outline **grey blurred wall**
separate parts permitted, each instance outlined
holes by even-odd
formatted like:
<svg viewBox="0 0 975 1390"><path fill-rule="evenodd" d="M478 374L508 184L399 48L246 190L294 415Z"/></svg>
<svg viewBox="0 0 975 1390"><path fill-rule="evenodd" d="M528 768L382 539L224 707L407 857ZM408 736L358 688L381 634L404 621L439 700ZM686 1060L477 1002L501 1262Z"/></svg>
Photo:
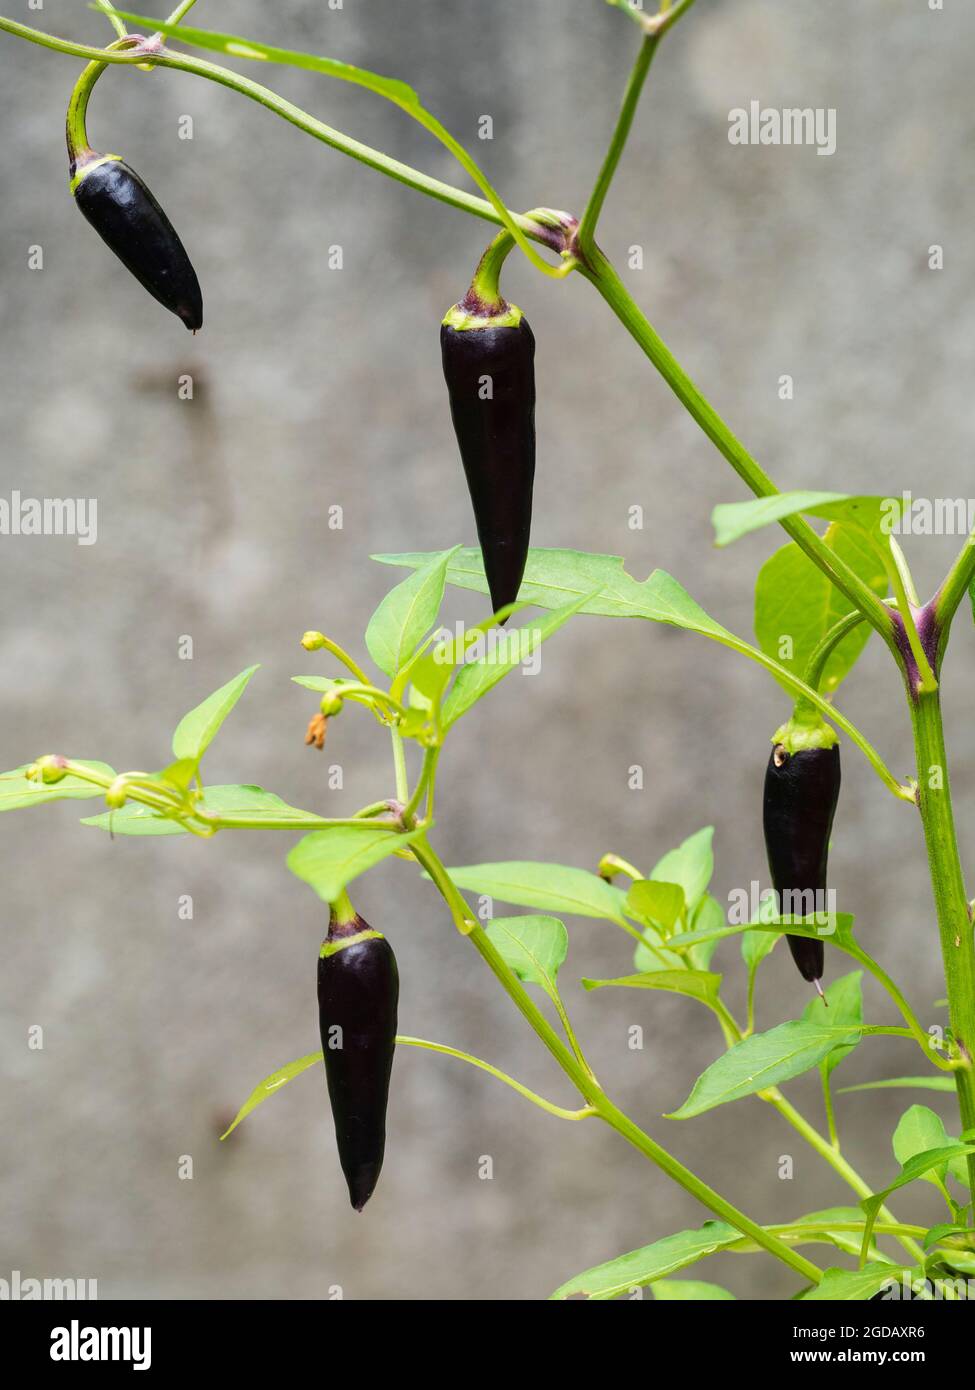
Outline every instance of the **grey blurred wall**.
<svg viewBox="0 0 975 1390"><path fill-rule="evenodd" d="M365 714L346 713L320 756L301 745L313 701L287 677L326 668L296 646L303 629L320 626L360 651L365 620L398 575L367 560L370 553L471 543L473 530L440 380L437 323L463 289L490 229L354 164L230 92L177 73L109 72L91 101L90 135L140 170L178 225L204 285L206 326L194 341L110 257L69 201L61 123L78 62L0 36L0 293L3 495L97 497L98 544L53 537L0 539L0 763L9 768L51 748L129 768L162 766L178 716L250 662L263 667L206 760L208 781L256 781L301 806L341 814L390 790L386 745ZM347 1206L319 1074L304 1075L219 1146L219 1129L263 1075L318 1046L313 976L324 912L283 864L292 837L270 833L116 842L76 823L84 803L4 817L0 1069L0 1273L97 1277L102 1297L306 1297L538 1299L578 1269L702 1220L706 1214L607 1130L560 1124L461 1063L403 1048L396 1060L386 1173L362 1217ZM687 368L780 485L964 497L970 489L975 341L970 7L887 0L785 5L766 0L701 0L660 52L600 232L611 256L643 244L647 263L627 281ZM527 857L592 867L609 848L645 866L701 824L716 825L716 893L765 878L759 807L768 736L788 707L766 675L734 655L667 628L580 618L548 645L539 679L511 678L469 717L444 759L436 836L448 864ZM326 53L404 78L481 160L511 205L583 208L637 43L632 25L598 0L295 3L201 0L194 22ZM632 574L668 569L722 622L749 637L754 573L781 538L764 532L720 553L711 547L710 508L745 492L586 283L546 281L514 255L505 284L529 313L538 340L539 448L534 543L624 554ZM753 1099L680 1125L663 1120L721 1045L713 1020L677 998L579 991L578 978L627 973L630 945L612 926L574 919L564 980L572 1014L606 1087L654 1135L757 1218L771 1220L854 1199L769 1109ZM357 905L394 937L403 979L401 1030L477 1052L563 1104L569 1089L423 882L396 861L359 884ZM939 956L918 825L847 748L831 875L867 946L905 981L924 1022L938 1022ZM303 72L247 69L339 128L454 182L463 177L419 128L369 95ZM750 102L837 108L837 152L729 145L728 110ZM841 699L900 774L911 770L909 728L890 660L871 646ZM968 711L973 641L963 614L945 675L963 853L970 858L974 740ZM912 1096L886 1092L838 1099L847 1154L872 1183L892 1175L889 1133ZM722 1257L699 1270L751 1299L794 1291L769 1260ZM782 950L763 967L760 1027L798 1015L807 993ZM870 1040L843 1066L846 1082L920 1069L906 1042ZM50 0L36 18L54 32L104 44L110 29L81 4ZM910 549L923 589L935 585L955 543L921 539ZM734 944L715 958L739 1007L744 977ZM821 1124L817 1079L804 1077L788 1091ZM482 617L478 597L450 590L445 617ZM869 1018L894 1022L883 997L867 989ZM933 1192L901 1206L940 1220ZM626 789L630 764L646 767L643 793ZM330 762L344 767L344 791L325 789ZM945 246L945 270L926 269L930 244ZM494 142L477 141L480 115L494 116ZM177 399L178 376L196 379L193 402ZM778 400L780 374L795 377L795 400ZM795 1155L795 1179L778 1179L780 1155ZM647 1032L642 1053L626 1046L634 1023ZM344 530L326 529L331 504L344 508ZM326 265L331 244L345 248L341 273ZM26 1047L33 1024L44 1026L44 1051ZM477 1178L479 1156L493 1156L494 1180ZM645 508L645 530L627 528L632 505ZM178 1180L180 1155L193 1156L193 1181ZM27 269L28 247L40 244L44 270Z"/></svg>

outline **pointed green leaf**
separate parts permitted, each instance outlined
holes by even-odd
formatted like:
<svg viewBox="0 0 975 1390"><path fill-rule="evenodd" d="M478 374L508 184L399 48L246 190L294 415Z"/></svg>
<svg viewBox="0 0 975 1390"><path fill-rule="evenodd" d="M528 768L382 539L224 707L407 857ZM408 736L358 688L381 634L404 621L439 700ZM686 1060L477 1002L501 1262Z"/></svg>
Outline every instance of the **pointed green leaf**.
<svg viewBox="0 0 975 1390"><path fill-rule="evenodd" d="M692 915L690 926L692 932L700 932L705 934L723 929L726 923L724 909L721 903L709 893L704 893ZM690 967L697 970L707 970L718 943L718 937L712 936L691 947L686 953L686 960Z"/></svg>
<svg viewBox="0 0 975 1390"><path fill-rule="evenodd" d="M943 1121L937 1114L925 1106L913 1105L901 1116L892 1138L894 1156L903 1168L910 1160L919 1154L943 1148L953 1142L947 1135ZM939 1177L943 1182L947 1173L947 1163L922 1175L922 1180L933 1182Z"/></svg>
<svg viewBox="0 0 975 1390"><path fill-rule="evenodd" d="M174 756L177 760L188 759L199 761L242 694L258 667L254 665L246 669L185 715L174 732L172 746Z"/></svg>
<svg viewBox="0 0 975 1390"><path fill-rule="evenodd" d="M262 1103L276 1093L288 1082L315 1064L323 1062L323 1051L318 1051L295 1060L264 1079L253 1091L221 1138L225 1140L241 1122L245 1118Z"/></svg>
<svg viewBox="0 0 975 1390"><path fill-rule="evenodd" d="M955 1158L975 1152L975 1144L950 1143L915 1155L904 1164L900 1175L884 1189L863 1200L861 1205L866 1217L864 1236L864 1245L869 1240L880 1209L892 1193L917 1180L933 1170L941 1169L943 1164Z"/></svg>
<svg viewBox="0 0 975 1390"><path fill-rule="evenodd" d="M520 906L535 908L548 912L622 921L624 897L619 889L586 870L555 864L513 861L464 866L447 870L458 888Z"/></svg>
<svg viewBox="0 0 975 1390"><path fill-rule="evenodd" d="M888 1264L871 1263L858 1270L847 1270L836 1268L827 1269L820 1284L802 1296L803 1301L868 1301L887 1284L893 1281L899 1283L905 1275L910 1275L910 1270Z"/></svg>
<svg viewBox="0 0 975 1390"><path fill-rule="evenodd" d="M683 888L688 911L693 913L710 882L713 872L713 827L708 826L685 839L677 848L666 853L656 864L648 877L652 880L679 884Z"/></svg>
<svg viewBox="0 0 975 1390"><path fill-rule="evenodd" d="M676 992L695 998L711 1007L717 1003L722 978L721 974L689 970L646 972L630 976L610 979L593 979L583 978L582 983L585 989L589 991L610 986Z"/></svg>
<svg viewBox="0 0 975 1390"><path fill-rule="evenodd" d="M309 884L324 901L332 903L352 880L424 833L423 829L402 833L364 820L361 826L335 826L308 834L292 849L287 858L288 868L300 879Z"/></svg>
<svg viewBox="0 0 975 1390"><path fill-rule="evenodd" d="M387 676L392 677L407 663L422 640L436 622L443 596L448 562L455 551L446 551L434 555L423 566L387 594L370 619L365 634L366 645L374 662Z"/></svg>
<svg viewBox="0 0 975 1390"><path fill-rule="evenodd" d="M900 499L876 496L852 496L840 493L805 491L793 491L766 496L732 504L718 504L712 513L716 547L724 547L745 535L790 516L802 513L857 526L867 532L881 534L884 525L889 526L900 514L903 505Z"/></svg>
<svg viewBox="0 0 975 1390"><path fill-rule="evenodd" d="M226 54L231 57L266 61L306 69L361 86L409 110L420 109L416 91L402 81L377 74L337 60L269 45L240 36L147 17L115 7L116 14L144 28L147 33L160 32L191 46Z"/></svg>
<svg viewBox="0 0 975 1390"><path fill-rule="evenodd" d="M551 1300L564 1300L575 1294L583 1294L592 1300L605 1301L630 1292L675 1272L741 1239L740 1233L726 1223L708 1220L700 1229L682 1231L580 1273L562 1285L550 1296Z"/></svg>
<svg viewBox="0 0 975 1390"><path fill-rule="evenodd" d="M568 951L568 934L563 923L555 917L536 915L493 919L484 930L509 966L522 981L539 985L552 997L557 993L557 977Z"/></svg>
<svg viewBox="0 0 975 1390"><path fill-rule="evenodd" d="M895 1088L923 1089L953 1093L957 1090L953 1077L945 1075L933 1075L918 1077L904 1077L861 1083L839 1089L839 1094L846 1094L860 1091Z"/></svg>
<svg viewBox="0 0 975 1390"><path fill-rule="evenodd" d="M442 707L443 728L448 729L479 700L515 668L530 659L536 650L588 601L590 595L562 607L540 622L517 629L504 629L495 636L488 654L478 660L469 661L461 667Z"/></svg>
<svg viewBox="0 0 975 1390"><path fill-rule="evenodd" d="M797 678L803 678L815 646L838 621L852 611L852 604L797 545L790 543L774 553L761 568L755 586L755 632L761 649ZM867 536L859 530L834 524L826 531L825 544L881 598L888 590L888 579L882 560ZM826 694L833 693L861 655L872 629L864 621L846 635L829 656L819 688Z"/></svg>
<svg viewBox="0 0 975 1390"><path fill-rule="evenodd" d="M730 635L701 608L673 577L658 569L642 582L626 574L622 557L566 550L531 548L519 594L520 600L552 610L582 599L581 613L618 617L636 617L675 625L715 636ZM488 591L479 549L458 549L447 568L447 581L459 587L484 593ZM396 555L372 555L377 562L416 569L430 562L429 554L416 553Z"/></svg>
<svg viewBox="0 0 975 1390"><path fill-rule="evenodd" d="M785 932L839 946L853 945L853 915L846 913L828 914L828 921L822 925L813 919L777 918L773 921L762 921L703 931L693 931L673 936L668 940L668 946L675 951L685 951L705 941L719 940L746 932L781 934Z"/></svg>
<svg viewBox="0 0 975 1390"><path fill-rule="evenodd" d="M678 883L657 882L650 879L634 881L627 894L625 910L632 915L657 926L665 933L669 933L685 909L685 895L683 887Z"/></svg>
<svg viewBox="0 0 975 1390"><path fill-rule="evenodd" d="M666 1117L673 1119L689 1119L717 1106L780 1084L818 1065L836 1045L856 1041L856 1032L844 1027L832 1027L800 1021L792 1021L780 1025L767 1032L752 1035L736 1045L705 1070L695 1083L688 1098L680 1108Z"/></svg>
<svg viewBox="0 0 975 1390"><path fill-rule="evenodd" d="M15 810L65 799L83 799L104 796L105 789L71 774L52 784L27 779L25 773L32 764L25 764L0 776L0 811ZM114 780L116 774L110 766L102 762L72 759L77 763L104 777Z"/></svg>
<svg viewBox="0 0 975 1390"><path fill-rule="evenodd" d="M833 1027L847 1026L857 1030L863 1023L862 982L862 971L854 971L833 981L826 989L826 1002L817 994L808 1003L803 1013L803 1020L816 1024L827 1024ZM827 1078L843 1058L853 1050L851 1046L834 1048L822 1062Z"/></svg>

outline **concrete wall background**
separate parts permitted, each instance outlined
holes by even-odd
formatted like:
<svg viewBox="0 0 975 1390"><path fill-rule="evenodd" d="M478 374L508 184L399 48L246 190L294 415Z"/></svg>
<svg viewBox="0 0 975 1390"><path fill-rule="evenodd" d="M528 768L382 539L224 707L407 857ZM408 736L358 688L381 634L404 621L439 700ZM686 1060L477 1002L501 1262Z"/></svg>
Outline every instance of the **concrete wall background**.
<svg viewBox="0 0 975 1390"><path fill-rule="evenodd" d="M465 286L489 229L347 161L231 93L176 73L107 73L91 102L90 135L141 171L183 235L204 287L206 324L195 342L120 269L69 205L61 117L79 64L4 36L0 45L3 490L99 499L99 543L11 536L0 541L0 763L9 768L51 748L129 768L161 766L179 715L251 661L264 666L208 757L207 781L258 781L298 805L341 813L388 790L387 750L366 718L350 712L332 731L326 756L346 769L343 793L324 790L324 760L301 747L312 703L287 677L323 667L296 647L302 630L320 626L359 650L366 618L397 575L367 561L369 552L441 547L474 537L439 374L437 322ZM299 1079L221 1147L215 1136L260 1077L318 1045L313 976L323 913L282 864L291 836L114 842L75 823L87 806L69 804L5 817L0 827L4 906L0 1017L0 1271L97 1278L102 1297L323 1297L337 1283L349 1298L536 1299L585 1266L702 1220L704 1213L607 1131L558 1123L459 1063L403 1049L396 1061L386 1173L363 1217L347 1207L319 1076ZM974 331L970 69L975 13L913 4L702 0L660 53L600 234L613 257L642 242L648 264L628 279L666 340L780 485L965 497L970 490ZM774 685L746 662L674 630L584 619L547 646L540 679L511 679L474 712L444 758L437 839L448 864L527 857L590 866L609 848L645 866L703 823L716 824L716 893L766 878L759 809L768 735L787 711ZM550 283L513 257L506 283L538 337L539 445L534 543L621 553L636 576L664 567L725 625L750 636L753 575L780 538L766 532L721 553L711 548L710 508L744 490L584 282ZM195 22L320 51L405 78L481 160L512 205L581 208L611 126L636 38L624 18L600 3L348 0L340 13L307 0L274 14L254 0L210 1ZM582 994L571 981L626 972L630 948L612 927L574 919L565 978L571 1012L607 1087L659 1139L755 1216L772 1221L849 1198L774 1114L750 1100L679 1126L664 1120L720 1045L714 1024L680 999ZM359 910L393 935L403 981L401 1029L475 1051L566 1104L569 1092L492 980L406 866L387 863L358 888ZM939 956L918 825L847 748L831 876L866 945L906 982L924 1022L938 1022ZM248 70L338 127L456 182L448 157L391 107L308 73ZM730 146L727 111L750 101L837 108L838 151ZM872 645L841 700L900 774L912 768L909 729L890 662ZM893 1174L888 1137L905 1105L922 1098L952 1118L950 1098L878 1092L838 1100L847 1154L873 1183ZM947 670L946 702L963 851L970 854L975 739L968 713L972 639L963 614ZM769 1260L721 1257L698 1270L751 1299L794 1291ZM764 966L760 1027L798 1015L807 997L783 950ZM906 1042L871 1040L844 1065L845 1083L920 1069ZM109 28L81 6L57 0L38 17L52 32L107 43ZM937 582L957 542L924 538L909 550L923 590ZM715 957L740 1005L744 976L733 946ZM816 1078L804 1077L788 1093L821 1122ZM478 597L450 591L444 617L480 617ZM900 1205L940 1221L933 1190ZM192 405L176 399L176 377L189 370L198 384ZM893 1021L881 996L867 989L869 1018ZM648 769L643 794L625 787L632 762ZM494 143L476 141L480 114L494 116ZM631 1023L647 1030L642 1054L625 1046ZM331 503L344 506L344 531L323 525ZM645 531L626 528L631 504L646 507ZM326 268L330 243L345 248L343 273ZM945 246L944 272L926 269L933 242ZM795 376L795 401L777 399L782 372ZM41 1023L45 1050L27 1050L27 1027ZM29 245L44 246L44 271L27 270ZM177 1180L179 1155L194 1156L194 1181ZM793 1182L776 1176L783 1153L797 1159ZM476 1177L481 1154L494 1156L494 1181ZM195 139L176 138L182 114L194 116ZM177 659L180 635L193 636L194 660ZM184 893L194 897L194 922L176 917Z"/></svg>

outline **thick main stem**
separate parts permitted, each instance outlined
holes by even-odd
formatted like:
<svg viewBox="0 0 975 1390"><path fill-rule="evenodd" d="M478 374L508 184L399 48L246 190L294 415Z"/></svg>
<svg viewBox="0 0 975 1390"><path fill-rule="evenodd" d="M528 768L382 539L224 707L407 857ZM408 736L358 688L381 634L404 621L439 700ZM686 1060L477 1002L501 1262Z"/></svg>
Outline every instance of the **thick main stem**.
<svg viewBox="0 0 975 1390"><path fill-rule="evenodd" d="M614 268L596 246L579 269L604 298L699 426L757 497L773 496L778 492L772 481L698 389L638 307ZM876 629L899 658L892 617L885 605L801 517L794 515L779 519L782 528Z"/></svg>
<svg viewBox="0 0 975 1390"><path fill-rule="evenodd" d="M917 797L926 843L932 887L940 935L952 1036L966 1065L956 1068L955 1077L963 1132L975 1128L975 1071L971 1065L975 1050L975 943L957 842L950 789L939 692L918 695L910 704L917 759L918 786ZM968 1155L969 1182L975 1193L975 1155Z"/></svg>
<svg viewBox="0 0 975 1390"><path fill-rule="evenodd" d="M563 1041L479 924L472 923L467 906L443 865L426 840L422 837L411 845L416 858L432 879L447 903L457 925L470 939L526 1020L586 1101L599 1116L682 1187L722 1219L811 1282L818 1284L823 1276L820 1269L733 1206L653 1140L611 1102L591 1074Z"/></svg>

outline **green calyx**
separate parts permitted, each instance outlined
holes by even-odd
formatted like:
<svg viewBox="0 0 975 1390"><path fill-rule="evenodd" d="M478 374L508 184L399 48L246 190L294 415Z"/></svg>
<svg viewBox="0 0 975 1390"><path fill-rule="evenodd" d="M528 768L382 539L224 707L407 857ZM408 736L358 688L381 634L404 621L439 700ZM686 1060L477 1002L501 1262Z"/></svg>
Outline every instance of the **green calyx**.
<svg viewBox="0 0 975 1390"><path fill-rule="evenodd" d="M104 155L97 155L78 166L76 171L71 177L69 183L69 191L74 194L84 178L96 168L109 162L122 162L122 157L115 154L108 154Z"/></svg>
<svg viewBox="0 0 975 1390"><path fill-rule="evenodd" d="M450 308L441 323L458 331L480 330L488 328L505 327L518 328L524 315L518 306L502 301L504 308L496 312L486 312L479 302L472 303L470 295Z"/></svg>
<svg viewBox="0 0 975 1390"><path fill-rule="evenodd" d="M815 707L798 705L788 722L775 731L771 741L774 745L782 747L790 754L812 749L829 749L838 744L839 740L835 730L822 719Z"/></svg>
<svg viewBox="0 0 975 1390"><path fill-rule="evenodd" d="M320 951L320 958L326 959L349 947L370 940L383 939L383 934L370 928L347 936L343 936L332 940L325 940L322 944Z"/></svg>

